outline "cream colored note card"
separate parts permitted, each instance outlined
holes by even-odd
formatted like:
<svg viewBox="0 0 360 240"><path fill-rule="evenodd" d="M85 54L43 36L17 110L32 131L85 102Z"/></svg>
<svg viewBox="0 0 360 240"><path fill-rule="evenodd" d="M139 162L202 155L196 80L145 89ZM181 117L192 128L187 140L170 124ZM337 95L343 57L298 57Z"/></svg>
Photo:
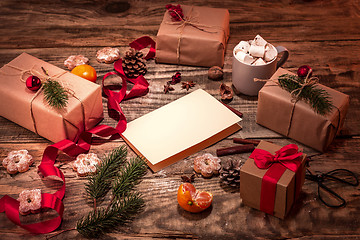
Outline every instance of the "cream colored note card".
<svg viewBox="0 0 360 240"><path fill-rule="evenodd" d="M124 139L136 153L145 158L148 162L149 167L155 172L173 163L199 151L207 147L241 129L239 123L242 119L232 112L219 101L203 90L199 89L187 95L145 115L129 123L122 135Z"/></svg>

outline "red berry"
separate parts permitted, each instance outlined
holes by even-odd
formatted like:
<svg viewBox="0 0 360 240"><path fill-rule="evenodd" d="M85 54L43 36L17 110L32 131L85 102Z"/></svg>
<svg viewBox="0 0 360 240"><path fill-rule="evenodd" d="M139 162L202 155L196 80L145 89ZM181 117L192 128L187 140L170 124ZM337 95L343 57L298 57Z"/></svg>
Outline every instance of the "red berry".
<svg viewBox="0 0 360 240"><path fill-rule="evenodd" d="M311 67L307 65L302 65L304 66L299 67L297 71L298 76L302 78L305 78L308 74L309 72L309 76L307 77L311 77L312 73L312 71Z"/></svg>
<svg viewBox="0 0 360 240"><path fill-rule="evenodd" d="M29 76L26 80L26 86L29 90L33 91L37 91L41 86L41 80L36 76Z"/></svg>
<svg viewBox="0 0 360 240"><path fill-rule="evenodd" d="M174 21L181 21L184 17L181 6L179 5L175 6L171 4L167 4L165 7L167 8L165 9L168 9L171 16Z"/></svg>

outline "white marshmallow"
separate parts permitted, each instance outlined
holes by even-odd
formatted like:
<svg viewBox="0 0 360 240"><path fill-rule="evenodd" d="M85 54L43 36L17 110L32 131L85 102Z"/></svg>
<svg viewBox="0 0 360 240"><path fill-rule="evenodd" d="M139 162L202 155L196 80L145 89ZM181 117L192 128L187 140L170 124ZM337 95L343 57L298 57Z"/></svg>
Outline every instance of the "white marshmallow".
<svg viewBox="0 0 360 240"><path fill-rule="evenodd" d="M238 51L235 55L235 56L239 61L244 63L247 64L251 64L255 59L251 56L242 51Z"/></svg>
<svg viewBox="0 0 360 240"><path fill-rule="evenodd" d="M265 50L265 46L263 46L251 45L249 49L249 54L253 57L258 57L263 58L264 56Z"/></svg>
<svg viewBox="0 0 360 240"><path fill-rule="evenodd" d="M252 43L253 45L260 46L265 46L267 42L267 41L263 39L260 35L257 35L254 39Z"/></svg>
<svg viewBox="0 0 360 240"><path fill-rule="evenodd" d="M276 48L272 45L268 43L268 45L267 43L265 49L264 60L267 62L272 61L277 55L278 54Z"/></svg>
<svg viewBox="0 0 360 240"><path fill-rule="evenodd" d="M250 47L250 46L249 42L245 41L241 41L238 45L236 45L235 49L236 49L235 51L239 49L240 50L246 53L247 53Z"/></svg>
<svg viewBox="0 0 360 240"><path fill-rule="evenodd" d="M254 61L252 65L265 65L266 63L262 58L258 58L255 62Z"/></svg>

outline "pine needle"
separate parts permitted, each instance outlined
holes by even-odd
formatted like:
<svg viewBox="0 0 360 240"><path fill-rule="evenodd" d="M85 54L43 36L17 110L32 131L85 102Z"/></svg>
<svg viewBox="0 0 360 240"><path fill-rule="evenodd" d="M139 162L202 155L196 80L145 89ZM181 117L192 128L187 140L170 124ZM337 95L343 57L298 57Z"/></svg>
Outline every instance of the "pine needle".
<svg viewBox="0 0 360 240"><path fill-rule="evenodd" d="M50 79L44 83L43 86L44 94L44 98L48 104L52 107L59 109L65 108L67 106L68 100L68 94L65 88L58 82Z"/></svg>
<svg viewBox="0 0 360 240"><path fill-rule="evenodd" d="M321 115L325 115L332 110L333 106L329 94L324 90L316 87L315 83L311 83L303 88L298 97L308 103L315 112ZM299 93L303 80L296 75L284 74L279 77L278 81L280 86L281 87L289 92L293 92L294 95L297 95Z"/></svg>
<svg viewBox="0 0 360 240"><path fill-rule="evenodd" d="M106 209L101 209L98 211L92 211L86 216L79 220L76 228L79 233L86 237L97 237L104 233L108 231L114 230L117 226L125 224L131 221L137 213L138 213L142 210L144 206L144 202L139 193L133 193L118 201L113 204L109 211L104 210Z"/></svg>
<svg viewBox="0 0 360 240"><path fill-rule="evenodd" d="M121 169L113 184L113 196L118 199L122 197L128 195L126 194L133 190L134 186L138 184L140 181L141 177L143 177L146 173L147 168L146 165L145 161L140 158L133 158Z"/></svg>
<svg viewBox="0 0 360 240"><path fill-rule="evenodd" d="M88 177L88 181L85 185L85 189L89 197L95 201L102 200L111 188L111 184L118 172L122 165L126 162L127 150L126 146L122 146L115 149L108 155L105 158L99 166L98 165L97 173Z"/></svg>

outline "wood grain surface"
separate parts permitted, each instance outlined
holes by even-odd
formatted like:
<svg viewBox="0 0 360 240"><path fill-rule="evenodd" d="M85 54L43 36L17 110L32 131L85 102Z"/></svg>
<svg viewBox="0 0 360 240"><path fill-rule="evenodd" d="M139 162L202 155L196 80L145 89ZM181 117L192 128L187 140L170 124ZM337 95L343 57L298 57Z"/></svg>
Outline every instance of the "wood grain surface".
<svg viewBox="0 0 360 240"><path fill-rule="evenodd" d="M207 78L208 68L159 64L153 60L147 61L148 72L145 76L150 82L149 93L145 96L123 102L121 106L128 121L133 120L189 93L176 84L174 92L164 94L163 87L176 71L180 71L184 81L193 80L197 85L188 92L201 88L220 100L219 87L222 82L231 86L232 50L240 40L248 40L259 34L276 46L285 46L291 53L283 68L294 71L303 64L310 65L323 84L349 95L351 99L349 111L341 135L336 138L326 153L314 156L310 164L310 170L323 172L345 167L360 175L359 147L360 137L360 0L286 0L276 1L196 0L191 1L179 1L180 4L226 8L230 11L230 38L225 54L224 77L222 81L212 81ZM239 94L228 104L243 113L242 130L198 153L155 173L149 170L138 188L145 198L146 206L143 212L130 224L104 236L100 239L315 239L360 239L360 187L336 185L331 187L347 200L347 206L339 209L328 208L317 198L317 184L306 180L299 199L286 219L282 220L246 206L242 203L239 191L221 183L218 177L209 179L195 178L196 188L211 191L214 195L214 200L211 208L199 214L187 213L177 205L176 195L183 175L192 175L193 157L208 152L215 154L216 149L233 145L232 138L237 137L269 140L281 146L295 142L255 123L257 98ZM98 73L97 83L101 82L102 77L114 67L110 64L99 64L95 57L97 50L107 46L118 47L123 54L128 48L128 43L146 34L155 39L168 1L66 0L1 0L0 5L0 66L4 65L23 52L27 53L65 69L63 62L70 55L82 54L90 58L90 63ZM0 197L7 195L16 198L23 189L40 188L45 192L55 192L58 186L54 183L41 180L37 173L43 151L51 142L31 132L0 116L0 159L4 158L10 150L28 149L35 159L35 163L27 173L10 175L0 166ZM60 153L56 164L64 173L66 180L65 212L59 231L75 227L77 220L91 210L91 205L86 201L84 186L86 179L77 176L71 166L72 158ZM44 239L46 235L33 235L9 221L4 213L0 213L0 239ZM90 150L102 156L114 148L125 143L121 139L111 142L101 141ZM57 214L49 212L42 216L32 216L20 217L23 224L43 220ZM84 239L75 230L58 235L55 239ZM105 119L103 123L115 127L117 122L107 113L107 99L103 98ZM233 158L246 161L248 154L221 157L222 161ZM309 155L319 154L315 150L297 143ZM130 156L136 156L129 148ZM117 83L118 79L112 79L113 83Z"/></svg>

